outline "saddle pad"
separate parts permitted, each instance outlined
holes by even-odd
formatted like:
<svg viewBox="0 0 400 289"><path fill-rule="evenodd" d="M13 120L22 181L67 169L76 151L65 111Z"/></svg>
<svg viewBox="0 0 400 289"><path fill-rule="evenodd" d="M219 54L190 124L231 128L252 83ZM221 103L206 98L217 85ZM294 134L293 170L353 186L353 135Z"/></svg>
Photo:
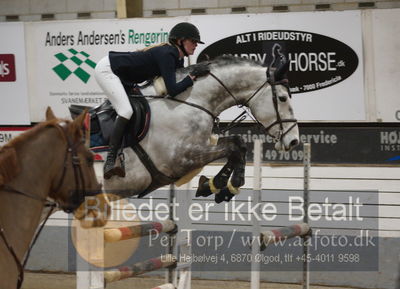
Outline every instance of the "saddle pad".
<svg viewBox="0 0 400 289"><path fill-rule="evenodd" d="M150 107L146 98L142 96L130 96L129 98L132 108L134 112L133 116L129 124L127 132L124 137L125 137L124 147L131 146L135 144L140 142L146 135L148 131L150 125L151 115Z"/></svg>

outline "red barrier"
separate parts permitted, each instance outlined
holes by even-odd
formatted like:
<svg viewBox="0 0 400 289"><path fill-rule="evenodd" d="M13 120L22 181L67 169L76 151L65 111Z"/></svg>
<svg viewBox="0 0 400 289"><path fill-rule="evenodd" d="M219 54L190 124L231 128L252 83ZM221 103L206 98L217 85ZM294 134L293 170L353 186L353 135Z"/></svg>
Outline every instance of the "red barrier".
<svg viewBox="0 0 400 289"><path fill-rule="evenodd" d="M161 257L157 258L150 259L142 262L137 263L131 266L127 266L104 272L104 280L108 283L113 282L132 277L163 268L171 267L176 265L177 261L170 253Z"/></svg>
<svg viewBox="0 0 400 289"><path fill-rule="evenodd" d="M262 246L264 248L270 244L275 243L281 240L288 239L298 236L302 236L306 235L310 233L310 229L309 225L305 223L300 223L302 224L298 224L273 230L262 232L260 237Z"/></svg>
<svg viewBox="0 0 400 289"><path fill-rule="evenodd" d="M163 232L168 232L173 231L176 227L175 223L171 220L168 220L160 222L154 222L135 225L133 226L117 228L107 229L104 230L104 238L105 242L115 242L149 235L156 234Z"/></svg>

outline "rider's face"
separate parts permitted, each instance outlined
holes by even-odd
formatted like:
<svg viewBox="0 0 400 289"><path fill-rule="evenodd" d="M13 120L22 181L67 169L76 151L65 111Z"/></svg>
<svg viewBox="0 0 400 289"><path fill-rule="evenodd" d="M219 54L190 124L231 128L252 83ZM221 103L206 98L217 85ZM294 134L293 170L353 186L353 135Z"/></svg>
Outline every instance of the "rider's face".
<svg viewBox="0 0 400 289"><path fill-rule="evenodd" d="M184 39L182 42L183 45L188 55L193 55L195 50L197 46L197 41L190 39Z"/></svg>

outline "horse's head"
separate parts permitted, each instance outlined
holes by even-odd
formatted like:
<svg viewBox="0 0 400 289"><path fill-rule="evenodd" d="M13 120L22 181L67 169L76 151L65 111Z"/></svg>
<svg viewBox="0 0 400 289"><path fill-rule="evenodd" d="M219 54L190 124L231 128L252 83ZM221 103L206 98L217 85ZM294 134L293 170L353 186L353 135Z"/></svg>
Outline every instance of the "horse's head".
<svg viewBox="0 0 400 289"><path fill-rule="evenodd" d="M273 59L266 72L266 84L268 84L264 91L261 89L259 94L256 93L249 104L253 114L262 125L266 128L266 132L277 140L275 147L278 150L289 150L299 144L299 132L297 122L295 118L291 104L291 98L290 89L288 83L287 75L289 64L284 54L281 53L281 45L275 44L272 49L272 53Z"/></svg>
<svg viewBox="0 0 400 289"><path fill-rule="evenodd" d="M280 47L277 43L273 48L273 60L269 68L266 70L262 63L247 59L228 55L222 55L207 63L211 71L209 75L201 78L196 82L192 89L185 92L180 96L176 97L196 104L201 107L210 115L215 117L225 110L235 105L249 107L253 115L256 119L276 141L275 148L279 150L289 150L299 144L299 132L297 124L291 104L291 97L286 74L288 67L288 63L285 56L280 51ZM196 64L180 70L177 75L177 79L181 79L193 70L198 65L205 65L203 64Z"/></svg>
<svg viewBox="0 0 400 289"><path fill-rule="evenodd" d="M278 150L284 150L286 151L291 149L299 144L299 132L297 122L294 116L293 109L291 103L291 96L286 74L288 66L286 61L282 61L277 67L269 67L266 74L266 84L249 100L247 104L250 108L254 116L265 128L267 133L273 137L277 141L275 147Z"/></svg>
<svg viewBox="0 0 400 289"><path fill-rule="evenodd" d="M262 64L251 60L235 57L227 56L223 56L218 58L212 63L210 76L204 81L203 90L207 89L214 89L215 98L214 102L217 108L213 112L218 114L225 109L234 105L245 106L249 107L253 115L256 119L266 130L266 132L275 138L277 142L275 147L279 150L289 150L299 143L299 133L296 119L294 117L293 110L291 104L291 97L286 74L288 68L288 64L285 58L274 59L271 66L267 70ZM274 55L278 54L281 56L279 49L274 49Z"/></svg>
<svg viewBox="0 0 400 289"><path fill-rule="evenodd" d="M64 151L65 153L55 157L61 165L61 170L56 171L52 185L52 193L48 196L55 200L64 211L69 212L74 212L76 217L81 220L81 224L86 227L97 226L101 226L106 223L109 210L108 199L101 191L101 185L97 179L94 168L94 158L93 154L85 145L83 138L83 125L85 118L86 112L84 112L73 121L58 121L49 107L46 113L47 121L54 122L60 132L65 144Z"/></svg>

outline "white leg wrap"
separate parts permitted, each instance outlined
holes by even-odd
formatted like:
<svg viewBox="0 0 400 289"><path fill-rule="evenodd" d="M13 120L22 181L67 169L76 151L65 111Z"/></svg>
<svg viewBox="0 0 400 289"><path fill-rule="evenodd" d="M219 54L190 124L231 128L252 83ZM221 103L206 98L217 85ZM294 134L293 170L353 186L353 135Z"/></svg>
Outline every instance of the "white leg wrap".
<svg viewBox="0 0 400 289"><path fill-rule="evenodd" d="M239 188L234 187L231 183L231 180L229 180L227 186L227 187L232 194L236 195L240 193L240 188L238 187Z"/></svg>
<svg viewBox="0 0 400 289"><path fill-rule="evenodd" d="M214 178L210 178L209 181L209 186L212 193L217 194L220 192L220 189L218 189L214 186L213 181Z"/></svg>

